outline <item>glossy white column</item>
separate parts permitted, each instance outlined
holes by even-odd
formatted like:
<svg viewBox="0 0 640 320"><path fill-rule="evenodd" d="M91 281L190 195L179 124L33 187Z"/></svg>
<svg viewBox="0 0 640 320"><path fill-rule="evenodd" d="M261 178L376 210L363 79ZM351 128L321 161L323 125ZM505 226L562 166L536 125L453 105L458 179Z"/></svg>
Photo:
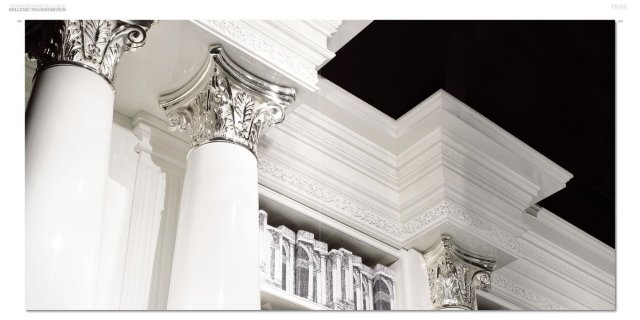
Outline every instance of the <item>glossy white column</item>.
<svg viewBox="0 0 640 320"><path fill-rule="evenodd" d="M26 183L26 287L27 309L87 309L93 307L98 263L100 231L108 166L114 96L111 85L102 77L94 72L78 66L55 66L38 73L29 102L26 129Z"/></svg>
<svg viewBox="0 0 640 320"><path fill-rule="evenodd" d="M95 307L95 303L101 232L113 116L114 94L112 83L119 57L123 52L143 45L150 22L127 22L112 20L58 20L60 21L41 21L26 41L27 53L38 60L38 71L26 112L25 162L26 224L26 309L90 309Z"/></svg>
<svg viewBox="0 0 640 320"><path fill-rule="evenodd" d="M213 46L206 70L194 86L186 88L184 93L171 94L177 98L161 99L160 104L169 118L169 129L184 132L190 135L193 148L189 153L181 203L167 310L258 310L260 306L260 234L258 204L257 147L262 129L284 120L284 109L295 98L295 90L278 86L258 78L236 65L227 57L220 46Z"/></svg>
<svg viewBox="0 0 640 320"><path fill-rule="evenodd" d="M168 309L252 310L260 308L260 295L257 164L255 156L245 147L231 143L221 142L213 142L194 148L188 156L186 173L180 211L168 304Z"/></svg>

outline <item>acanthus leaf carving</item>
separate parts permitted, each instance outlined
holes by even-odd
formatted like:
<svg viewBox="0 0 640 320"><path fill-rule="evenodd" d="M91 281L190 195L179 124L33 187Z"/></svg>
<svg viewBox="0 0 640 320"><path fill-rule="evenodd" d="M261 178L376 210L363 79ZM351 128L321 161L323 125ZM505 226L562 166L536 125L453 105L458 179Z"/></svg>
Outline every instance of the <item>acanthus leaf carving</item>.
<svg viewBox="0 0 640 320"><path fill-rule="evenodd" d="M245 71L228 59L220 46L213 46L211 52L211 70L207 70L206 83L195 95L192 99L173 100L160 102L167 116L169 130L185 132L190 136L192 146L196 147L212 141L226 141L235 143L248 148L255 156L257 152L258 140L263 129L283 121L285 108L295 99L295 89L281 87L258 78Z"/></svg>
<svg viewBox="0 0 640 320"><path fill-rule="evenodd" d="M124 52L135 49L144 45L146 38L146 33L153 21L90 20L58 20L35 22L39 25L33 33L27 36L26 51L30 57L38 60L38 70L54 65L63 64L78 64L97 73L113 84L116 70L120 57Z"/></svg>
<svg viewBox="0 0 640 320"><path fill-rule="evenodd" d="M431 295L432 304L435 309L460 309L473 310L477 309L477 303L475 290L489 288L491 283L491 273L495 265L495 259L474 254L455 245L453 241L449 235L442 235L437 243L425 254L425 258Z"/></svg>

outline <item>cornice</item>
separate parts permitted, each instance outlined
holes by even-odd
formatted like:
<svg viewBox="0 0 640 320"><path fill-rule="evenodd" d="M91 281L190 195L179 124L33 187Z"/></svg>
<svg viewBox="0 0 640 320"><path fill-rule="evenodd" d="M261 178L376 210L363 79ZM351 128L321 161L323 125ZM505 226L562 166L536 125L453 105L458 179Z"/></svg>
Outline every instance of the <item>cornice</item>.
<svg viewBox="0 0 640 320"><path fill-rule="evenodd" d="M517 279L520 283L536 290L542 293L549 298L554 300L573 310L610 310L615 308L615 300L609 300L596 290L591 290L584 287L584 284L574 282L568 274L555 270L551 271L526 258L520 259L501 269L503 275L508 276L512 279Z"/></svg>
<svg viewBox="0 0 640 320"><path fill-rule="evenodd" d="M591 257L595 255L599 257L603 261L609 262L607 265L608 268L615 272L615 265L616 251L612 248L597 239L574 226L565 220L559 217L548 210L542 208L538 213L536 221L540 223L543 227L554 231L558 234L561 234L565 237L571 240L574 244L578 244Z"/></svg>
<svg viewBox="0 0 640 320"><path fill-rule="evenodd" d="M296 108L296 112L291 114L287 119L286 125L290 127L295 127L300 134L305 134L319 143L336 148L338 152L335 154L340 156L345 155L349 156L358 169L376 179L384 177L383 181L396 190L397 182L397 174L395 158L390 153L358 135L356 135L331 119L315 112L309 107L303 104ZM283 129L289 131L291 128Z"/></svg>
<svg viewBox="0 0 640 320"><path fill-rule="evenodd" d="M615 276L606 273L571 253L548 241L530 232L521 235L520 242L523 257L527 260L531 261L542 268L557 274L561 273L566 275L565 279L570 281L610 303L615 303Z"/></svg>
<svg viewBox="0 0 640 320"><path fill-rule="evenodd" d="M341 110L366 123L372 128L375 128L384 134L394 139L396 138L396 120L383 113L367 103L348 92L325 78L321 78L318 85L321 90L315 93L323 98L342 107ZM395 153L395 150L388 151Z"/></svg>

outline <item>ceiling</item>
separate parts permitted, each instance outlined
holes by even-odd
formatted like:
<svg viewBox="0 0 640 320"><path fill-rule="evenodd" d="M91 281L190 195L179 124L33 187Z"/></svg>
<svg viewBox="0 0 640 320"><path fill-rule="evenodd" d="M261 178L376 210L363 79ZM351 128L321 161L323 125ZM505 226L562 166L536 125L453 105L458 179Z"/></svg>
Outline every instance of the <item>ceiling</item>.
<svg viewBox="0 0 640 320"><path fill-rule="evenodd" d="M610 246L615 248L615 21L396 21L382 20L373 22L337 52L336 56L319 71L321 75L388 115L396 119L441 88L459 99L573 174L566 188L540 202L542 206Z"/></svg>

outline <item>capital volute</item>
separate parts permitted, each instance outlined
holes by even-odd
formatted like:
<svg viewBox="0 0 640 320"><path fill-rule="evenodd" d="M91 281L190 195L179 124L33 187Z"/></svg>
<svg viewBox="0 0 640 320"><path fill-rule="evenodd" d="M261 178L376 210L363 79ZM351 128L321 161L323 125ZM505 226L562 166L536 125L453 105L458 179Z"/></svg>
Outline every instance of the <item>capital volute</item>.
<svg viewBox="0 0 640 320"><path fill-rule="evenodd" d="M144 46L146 38L146 33L154 21L146 20L127 21L119 20L55 20L53 21L30 21L26 33L26 51L29 57L38 61L38 71L56 65L76 65L84 67L95 72L103 77L112 85L117 67L120 58L123 53Z"/></svg>
<svg viewBox="0 0 640 320"><path fill-rule="evenodd" d="M492 270L495 266L495 259L475 254L457 246L449 235L442 235L429 251L424 255L426 264L429 282L432 306L436 310L451 309L476 310L477 306L476 290L490 287Z"/></svg>
<svg viewBox="0 0 640 320"><path fill-rule="evenodd" d="M159 102L168 119L168 128L173 131L185 132L190 136L192 146L195 147L215 141L231 142L245 147L255 155L257 154L257 147L262 130L284 120L284 112L288 105L295 100L295 90L271 83L252 74L234 63L219 45L211 46L210 57L201 76L194 85L176 97L170 98L162 97Z"/></svg>

